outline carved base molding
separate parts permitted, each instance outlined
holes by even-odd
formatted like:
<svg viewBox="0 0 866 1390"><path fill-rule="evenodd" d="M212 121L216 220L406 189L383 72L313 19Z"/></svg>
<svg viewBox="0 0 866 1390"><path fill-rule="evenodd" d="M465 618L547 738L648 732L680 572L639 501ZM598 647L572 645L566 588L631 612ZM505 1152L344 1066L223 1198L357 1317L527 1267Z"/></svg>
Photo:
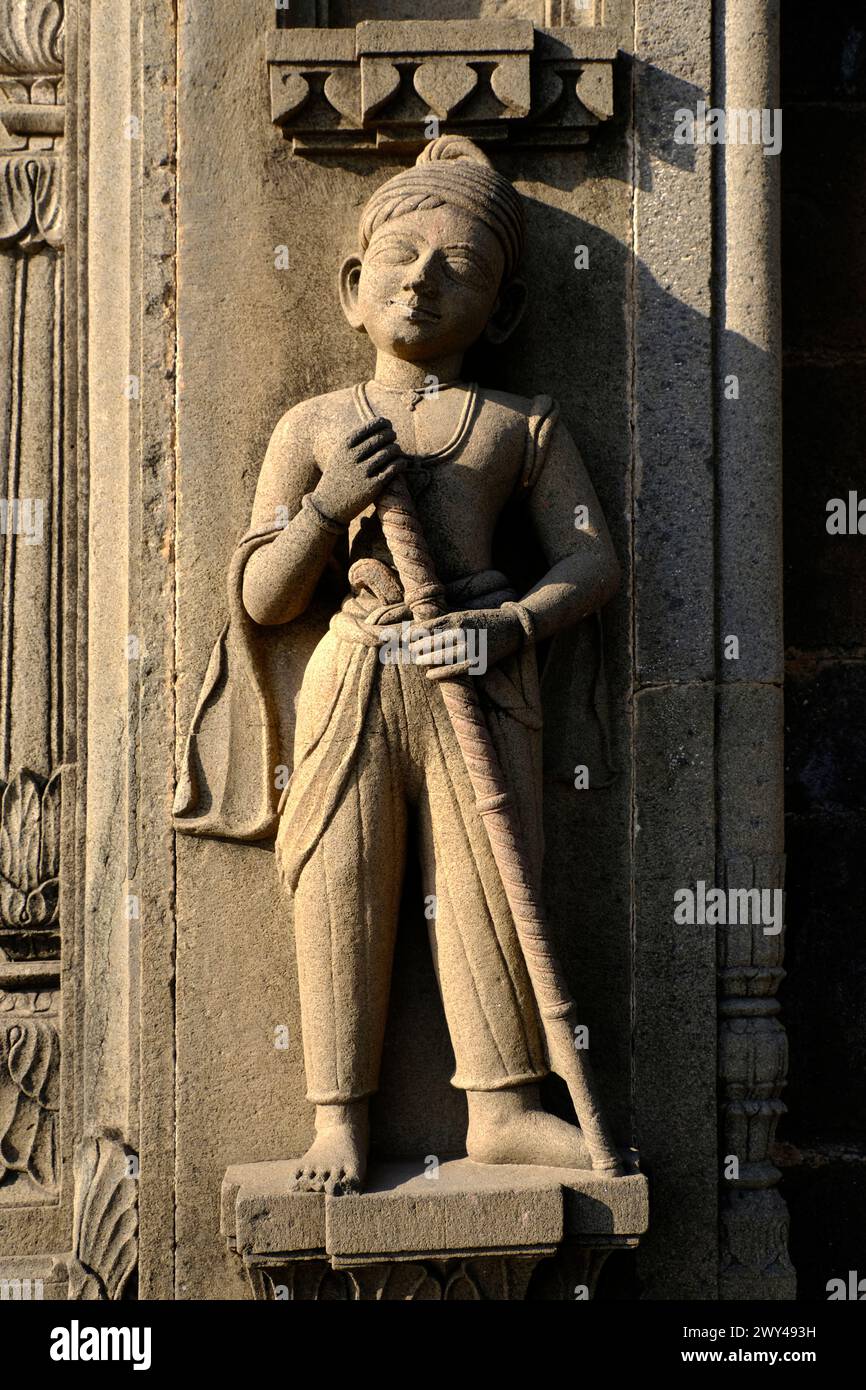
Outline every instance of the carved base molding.
<svg viewBox="0 0 866 1390"><path fill-rule="evenodd" d="M0 1303L19 1302L63 1301L68 1298L68 1277L67 1268L68 1256L61 1255L49 1256L20 1256L0 1257Z"/></svg>
<svg viewBox="0 0 866 1390"><path fill-rule="evenodd" d="M590 1248L568 1243L554 1254L510 1255L396 1260L386 1263L340 1267L321 1259L297 1260L282 1264L266 1259L249 1258L244 1265L256 1300L275 1301L559 1301L591 1299L611 1248ZM623 1246L636 1245L637 1241L622 1241Z"/></svg>
<svg viewBox="0 0 866 1390"><path fill-rule="evenodd" d="M74 1250L59 1255L0 1257L0 1301L118 1300L131 1295L138 1259L138 1157L120 1140L110 1135L85 1137L75 1150Z"/></svg>
<svg viewBox="0 0 866 1390"><path fill-rule="evenodd" d="M612 1249L635 1247L648 1224L647 1182L635 1164L625 1177L613 1178L582 1171L478 1165L464 1159L443 1162L432 1179L408 1164L385 1164L371 1173L367 1192L357 1196L329 1197L290 1191L291 1160L233 1166L227 1171L222 1190L222 1230L230 1248L242 1259L255 1299L275 1301L461 1301L584 1300L592 1297L605 1260Z"/></svg>

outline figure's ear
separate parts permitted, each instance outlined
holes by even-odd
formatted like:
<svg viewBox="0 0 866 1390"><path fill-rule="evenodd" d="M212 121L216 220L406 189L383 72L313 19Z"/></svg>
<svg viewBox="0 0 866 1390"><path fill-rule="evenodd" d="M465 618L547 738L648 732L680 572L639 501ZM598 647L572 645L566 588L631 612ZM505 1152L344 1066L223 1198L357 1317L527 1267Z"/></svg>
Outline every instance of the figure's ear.
<svg viewBox="0 0 866 1390"><path fill-rule="evenodd" d="M344 314L350 325L355 329L359 331L363 330L364 325L358 309L358 288L360 277L362 260L358 254L346 258L339 271L339 287L340 299Z"/></svg>
<svg viewBox="0 0 866 1390"><path fill-rule="evenodd" d="M502 289L498 300L485 331L486 338L495 346L505 342L520 322L526 307L528 293L525 281L515 276Z"/></svg>

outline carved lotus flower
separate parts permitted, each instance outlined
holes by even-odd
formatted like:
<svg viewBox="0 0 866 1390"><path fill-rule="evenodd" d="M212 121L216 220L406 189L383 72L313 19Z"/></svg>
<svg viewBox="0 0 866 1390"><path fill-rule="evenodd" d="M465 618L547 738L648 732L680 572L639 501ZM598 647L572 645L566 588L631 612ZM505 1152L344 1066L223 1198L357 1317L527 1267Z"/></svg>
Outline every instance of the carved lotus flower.
<svg viewBox="0 0 866 1390"><path fill-rule="evenodd" d="M58 892L60 805L60 773L55 773L48 781L24 768L7 786L0 785L0 945L14 960L53 953L55 933L49 931L58 920ZM45 933L47 939L39 940L38 933Z"/></svg>

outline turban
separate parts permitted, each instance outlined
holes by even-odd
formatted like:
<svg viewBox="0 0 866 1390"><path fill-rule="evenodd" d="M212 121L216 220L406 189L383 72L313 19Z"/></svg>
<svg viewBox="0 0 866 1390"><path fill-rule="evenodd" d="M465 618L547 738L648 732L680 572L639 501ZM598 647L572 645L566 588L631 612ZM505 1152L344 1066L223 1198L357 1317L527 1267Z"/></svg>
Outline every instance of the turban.
<svg viewBox="0 0 866 1390"><path fill-rule="evenodd" d="M426 145L413 167L401 172L377 189L365 207L359 227L361 250L365 252L375 232L390 219L415 211L453 205L479 218L496 236L503 250L506 280L514 273L522 252L525 236L525 225L522 199L509 180L495 171L487 157L470 141L464 137L444 135Z"/></svg>

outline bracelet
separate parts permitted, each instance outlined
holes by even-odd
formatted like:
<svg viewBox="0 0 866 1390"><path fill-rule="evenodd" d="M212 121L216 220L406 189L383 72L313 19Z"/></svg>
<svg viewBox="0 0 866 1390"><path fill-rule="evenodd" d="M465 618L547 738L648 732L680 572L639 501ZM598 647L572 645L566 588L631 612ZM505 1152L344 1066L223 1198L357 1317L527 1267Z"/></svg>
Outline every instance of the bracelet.
<svg viewBox="0 0 866 1390"><path fill-rule="evenodd" d="M501 604L501 609L510 611L515 615L525 635L525 642L535 643L536 637L534 620L530 612L523 604L513 601L506 601Z"/></svg>
<svg viewBox="0 0 866 1390"><path fill-rule="evenodd" d="M314 521L319 528L332 535L343 535L348 529L347 524L339 522L326 515L315 502L311 493L306 493L302 499L302 507Z"/></svg>

